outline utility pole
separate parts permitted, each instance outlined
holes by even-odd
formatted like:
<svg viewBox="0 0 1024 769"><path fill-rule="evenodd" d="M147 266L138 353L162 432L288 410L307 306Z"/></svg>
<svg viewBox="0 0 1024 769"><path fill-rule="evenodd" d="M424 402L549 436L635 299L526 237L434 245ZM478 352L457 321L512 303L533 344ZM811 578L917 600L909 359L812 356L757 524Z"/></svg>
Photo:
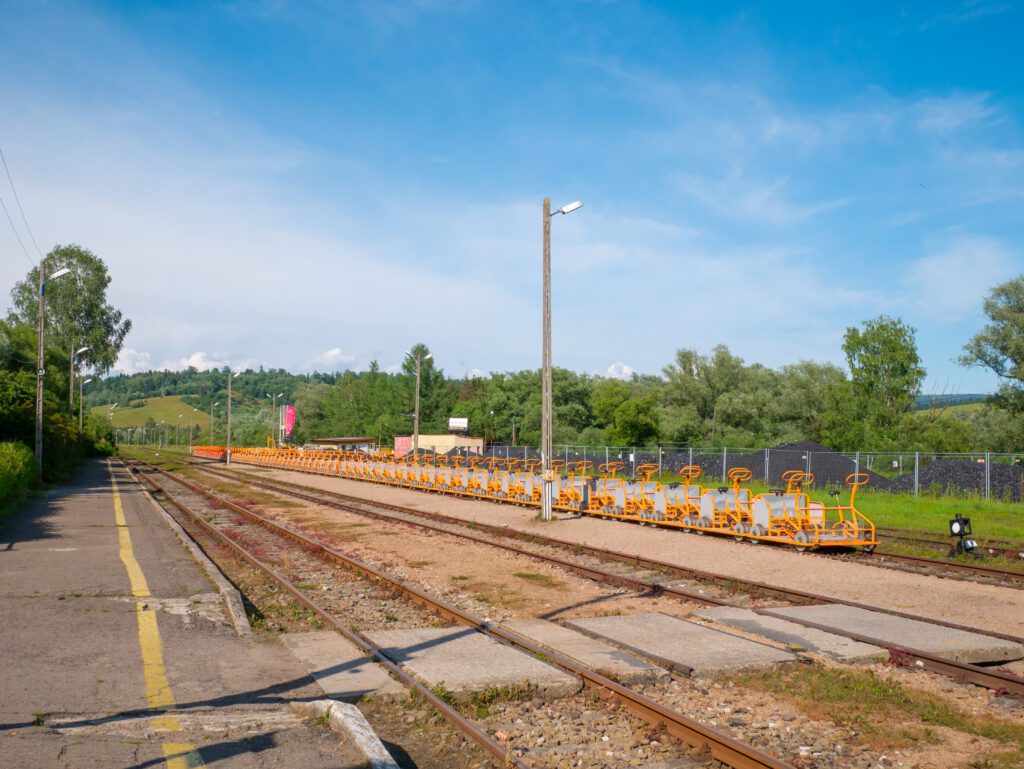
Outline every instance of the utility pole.
<svg viewBox="0 0 1024 769"><path fill-rule="evenodd" d="M36 413L35 418L35 454L37 466L37 483L42 484L42 456L43 448L42 437L43 415L43 388L45 372L44 353L44 334L45 322L44 318L45 308L44 299L45 279L44 275L45 271L44 264L40 260L39 269L39 287L37 317L38 326L37 351Z"/></svg>
<svg viewBox="0 0 1024 769"><path fill-rule="evenodd" d="M232 382L241 372L233 374L229 373L228 382L227 411L226 451L225 454L225 463L230 465L231 453L231 437L232 415Z"/></svg>
<svg viewBox="0 0 1024 769"><path fill-rule="evenodd" d="M417 349L416 358L416 379L415 390L414 413L414 426L412 451L415 459L418 448L419 429L420 417L420 395L421 373L421 364L423 360L428 360L432 358L432 352L423 357L421 351ZM407 356L411 357L411 352L407 352Z"/></svg>
<svg viewBox="0 0 1024 769"><path fill-rule="evenodd" d="M83 428L84 423L83 414L83 386L93 381L91 378L83 382L81 377L79 377L79 424L80 432Z"/></svg>
<svg viewBox="0 0 1024 769"><path fill-rule="evenodd" d="M62 268L53 273L49 279L45 279L45 270L44 261L40 259L39 268L39 288L37 313L38 317L37 360L36 405L35 436L35 453L37 468L37 483L42 483L43 449L43 412L45 367L44 354L45 306L44 296L46 283L70 272L69 268Z"/></svg>
<svg viewBox="0 0 1024 769"><path fill-rule="evenodd" d="M543 204L543 321L542 327L543 345L542 370L542 447L542 500L541 519L547 521L552 519L553 473L551 468L552 454L552 364L551 341L551 253L550 249L551 211L550 198L544 197ZM583 206L582 202L576 201L560 208L555 213L565 215Z"/></svg>
<svg viewBox="0 0 1024 769"><path fill-rule="evenodd" d="M550 242L551 210L550 198L545 197L543 201L543 280L542 341L542 439L541 443L542 463L542 520L549 521L552 517L552 479L551 467L552 437L552 396L551 345L551 278L550 274L551 266Z"/></svg>
<svg viewBox="0 0 1024 769"><path fill-rule="evenodd" d="M210 415L210 445L214 445L214 414L215 408L220 402L212 402Z"/></svg>

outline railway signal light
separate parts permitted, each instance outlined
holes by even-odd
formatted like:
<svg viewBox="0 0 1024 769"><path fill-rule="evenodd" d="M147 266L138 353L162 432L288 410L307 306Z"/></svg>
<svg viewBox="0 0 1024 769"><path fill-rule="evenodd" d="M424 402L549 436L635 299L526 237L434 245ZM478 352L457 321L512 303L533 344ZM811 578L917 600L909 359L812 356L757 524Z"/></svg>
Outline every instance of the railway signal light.
<svg viewBox="0 0 1024 769"><path fill-rule="evenodd" d="M949 526L950 536L959 538L951 550L949 555L964 555L972 553L976 553L978 547L977 543L972 537L972 529L971 520L957 513L954 519L949 521Z"/></svg>

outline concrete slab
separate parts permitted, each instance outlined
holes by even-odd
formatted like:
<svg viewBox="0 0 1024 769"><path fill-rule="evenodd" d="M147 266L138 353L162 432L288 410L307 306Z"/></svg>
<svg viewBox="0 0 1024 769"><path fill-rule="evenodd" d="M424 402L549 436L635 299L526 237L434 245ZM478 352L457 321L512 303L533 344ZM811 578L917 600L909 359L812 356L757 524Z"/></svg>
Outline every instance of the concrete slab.
<svg viewBox="0 0 1024 769"><path fill-rule="evenodd" d="M842 631L854 632L888 644L902 646L941 655L958 661L972 663L1001 662L1024 658L1024 646L997 638L887 614L838 604L825 604L812 606L790 607L769 610L772 615L805 620Z"/></svg>
<svg viewBox="0 0 1024 769"><path fill-rule="evenodd" d="M668 671L637 656L579 632L542 619L526 619L507 620L504 626L542 646L564 655L606 676L625 684L646 683L668 676Z"/></svg>
<svg viewBox="0 0 1024 769"><path fill-rule="evenodd" d="M313 632L283 634L281 640L307 668L311 676L329 698L346 702L356 702L366 696L389 699L404 696L406 692L405 686L389 676L388 672L349 641L332 631L313 631Z"/></svg>
<svg viewBox="0 0 1024 769"><path fill-rule="evenodd" d="M647 657L680 673L697 675L764 667L798 660L795 655L766 645L738 637L695 623L658 613L600 617L573 620L565 625L611 642Z"/></svg>
<svg viewBox="0 0 1024 769"><path fill-rule="evenodd" d="M496 687L529 687L533 697L552 699L573 694L583 686L579 679L536 658L470 628L452 628L423 628L367 632L367 636L381 647L388 657L401 664L410 672L431 687L441 684L457 698L468 699L472 694Z"/></svg>
<svg viewBox="0 0 1024 769"><path fill-rule="evenodd" d="M846 663L870 663L888 659L890 653L883 648L824 631L806 627L800 624L774 616L767 616L739 607L709 607L694 611L695 615L779 642L786 644L791 651L821 653Z"/></svg>

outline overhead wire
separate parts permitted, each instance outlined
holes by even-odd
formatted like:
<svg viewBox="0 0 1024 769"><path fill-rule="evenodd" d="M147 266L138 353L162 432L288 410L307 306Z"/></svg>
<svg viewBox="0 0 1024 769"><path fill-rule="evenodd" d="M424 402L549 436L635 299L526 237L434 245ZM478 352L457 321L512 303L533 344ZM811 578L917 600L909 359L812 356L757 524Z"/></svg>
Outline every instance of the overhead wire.
<svg viewBox="0 0 1024 769"><path fill-rule="evenodd" d="M0 148L0 160L3 166L25 227L33 246L40 259L44 258L31 230L18 195L5 157L2 148ZM33 265L35 264L34 260L29 254L15 226L7 208L0 197L0 204L3 208L6 216L22 249L26 256Z"/></svg>

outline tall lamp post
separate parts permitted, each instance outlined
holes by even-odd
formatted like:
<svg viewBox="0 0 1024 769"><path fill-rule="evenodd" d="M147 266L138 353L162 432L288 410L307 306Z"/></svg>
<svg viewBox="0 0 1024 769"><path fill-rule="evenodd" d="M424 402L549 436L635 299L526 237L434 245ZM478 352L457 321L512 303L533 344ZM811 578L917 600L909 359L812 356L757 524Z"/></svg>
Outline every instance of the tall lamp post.
<svg viewBox="0 0 1024 769"><path fill-rule="evenodd" d="M83 428L84 423L83 408L83 387L93 381L93 377L83 381L79 377L79 424L80 432Z"/></svg>
<svg viewBox="0 0 1024 769"><path fill-rule="evenodd" d="M542 520L550 521L552 517L553 472L551 468L552 452L552 366L551 343L551 268L550 235L552 213L550 199L545 197L543 203L543 332L542 383L542 447L542 477L543 483L542 506ZM584 206L581 201L575 201L558 209L555 214L566 215Z"/></svg>
<svg viewBox="0 0 1024 769"><path fill-rule="evenodd" d="M214 446L214 414L216 406L219 405L219 402L213 402L211 406L210 421L210 444Z"/></svg>
<svg viewBox="0 0 1024 769"><path fill-rule="evenodd" d="M89 346L83 346L77 350L73 351L71 355L69 371L69 414L73 417L74 413L73 402L73 395L76 367L75 363L78 356L91 349Z"/></svg>
<svg viewBox="0 0 1024 769"><path fill-rule="evenodd" d="M44 347L45 313L45 302L44 297L46 284L71 272L68 268L63 268L56 271L47 279L45 275L45 267L42 260L39 265L39 283L38 306L37 374L36 395L35 448L35 454L37 466L37 482L41 483L42 479L43 447L43 382L45 374Z"/></svg>
<svg viewBox="0 0 1024 769"><path fill-rule="evenodd" d="M421 358L421 353L417 350L416 359L416 380L414 410L414 422L413 445L412 450L415 461L418 449L419 426L420 416L420 394L421 372L421 365L422 361L432 359L432 352ZM411 351L406 353L407 357L412 357Z"/></svg>
<svg viewBox="0 0 1024 769"><path fill-rule="evenodd" d="M284 396L283 392L275 395L267 394L267 397L272 398L272 420L276 420L276 428L272 422L272 431L275 448L280 444L281 419L277 412L276 399Z"/></svg>
<svg viewBox="0 0 1024 769"><path fill-rule="evenodd" d="M179 414L177 419L175 437L175 446L180 445L179 434L180 429L181 421L183 414Z"/></svg>
<svg viewBox="0 0 1024 769"><path fill-rule="evenodd" d="M230 465L231 457L231 437L232 415L232 381L239 376L241 371L228 376L227 414L226 445L225 459L226 464Z"/></svg>
<svg viewBox="0 0 1024 769"><path fill-rule="evenodd" d="M194 427L196 426L195 419L196 419L195 415L198 411L198 408L192 408L192 414L190 417L190 422L188 426L189 432L189 453L191 454L192 447L193 433Z"/></svg>

